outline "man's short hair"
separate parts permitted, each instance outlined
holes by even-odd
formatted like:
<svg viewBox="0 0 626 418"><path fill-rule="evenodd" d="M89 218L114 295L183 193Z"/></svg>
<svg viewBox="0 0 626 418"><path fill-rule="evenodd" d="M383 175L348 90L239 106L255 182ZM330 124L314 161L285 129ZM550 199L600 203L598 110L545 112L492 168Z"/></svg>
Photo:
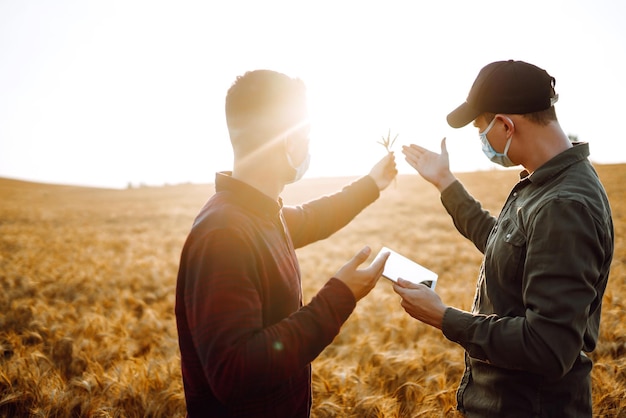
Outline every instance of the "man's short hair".
<svg viewBox="0 0 626 418"><path fill-rule="evenodd" d="M538 125L546 126L553 121L557 121L556 111L554 105L549 108L544 110L530 113L522 114L520 115L525 118ZM488 124L490 122L495 118L496 113L486 112L482 114Z"/></svg>
<svg viewBox="0 0 626 418"><path fill-rule="evenodd" d="M554 106L551 106L550 108L540 111L525 114L521 115L534 123L540 125L544 126L548 125L551 121L557 121L556 111Z"/></svg>
<svg viewBox="0 0 626 418"><path fill-rule="evenodd" d="M229 89L225 101L225 113L231 141L236 154L243 155L285 137L292 131L306 123L308 113L307 109L306 88L302 80L271 70L254 70L237 77L235 81Z"/></svg>

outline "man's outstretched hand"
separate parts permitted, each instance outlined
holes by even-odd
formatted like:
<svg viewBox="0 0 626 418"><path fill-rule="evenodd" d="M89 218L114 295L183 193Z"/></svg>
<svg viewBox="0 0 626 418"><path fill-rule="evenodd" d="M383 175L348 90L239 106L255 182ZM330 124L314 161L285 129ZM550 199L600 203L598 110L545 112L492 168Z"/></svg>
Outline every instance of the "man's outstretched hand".
<svg viewBox="0 0 626 418"><path fill-rule="evenodd" d="M414 144L407 146L403 146L402 151L405 156L405 160L426 180L436 186L440 192L441 192L456 180L449 167L449 158L446 145L446 137L441 140L441 153L439 154L428 150L418 145Z"/></svg>
<svg viewBox="0 0 626 418"><path fill-rule="evenodd" d="M371 249L366 246L361 250L338 271L334 277L345 283L354 295L357 302L369 293L375 286L383 271L387 259L389 255L388 253L380 257L378 257L366 268L358 270L358 266L365 262L371 253Z"/></svg>

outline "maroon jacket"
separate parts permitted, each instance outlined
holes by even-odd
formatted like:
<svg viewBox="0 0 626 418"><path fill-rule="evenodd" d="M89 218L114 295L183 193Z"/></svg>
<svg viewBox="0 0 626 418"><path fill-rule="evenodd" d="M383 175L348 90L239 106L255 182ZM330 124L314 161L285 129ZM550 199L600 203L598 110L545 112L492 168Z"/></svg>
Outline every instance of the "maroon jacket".
<svg viewBox="0 0 626 418"><path fill-rule="evenodd" d="M294 249L327 237L345 225L380 195L371 177L363 177L334 195L326 196L297 207L282 207L282 200L277 202L250 186L233 178L227 173L217 173L216 178L216 191L198 215L183 248L178 275L175 308L181 354L182 374L189 417L309 417L311 403L311 362L334 338L356 305L353 294L340 280L331 278L308 305L303 307L299 266Z"/></svg>

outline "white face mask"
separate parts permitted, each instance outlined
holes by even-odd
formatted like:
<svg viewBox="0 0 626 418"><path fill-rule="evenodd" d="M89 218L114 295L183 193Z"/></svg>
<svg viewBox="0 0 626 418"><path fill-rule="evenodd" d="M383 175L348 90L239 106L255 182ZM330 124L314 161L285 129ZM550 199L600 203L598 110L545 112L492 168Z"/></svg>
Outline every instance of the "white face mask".
<svg viewBox="0 0 626 418"><path fill-rule="evenodd" d="M293 183L300 180L308 170L311 158L311 155L308 151L306 157L298 167L294 166L293 162L289 153L286 154L289 165L295 170L295 174L293 178L287 183Z"/></svg>
<svg viewBox="0 0 626 418"><path fill-rule="evenodd" d="M507 154L509 148L512 140L512 134L509 138L507 142L503 153L498 153L491 145L488 140L487 135L488 133L495 124L496 118L494 118L483 132L480 132L479 135L482 145L482 150L485 155L491 161L497 164L501 165L505 167L511 167L517 165L510 160Z"/></svg>

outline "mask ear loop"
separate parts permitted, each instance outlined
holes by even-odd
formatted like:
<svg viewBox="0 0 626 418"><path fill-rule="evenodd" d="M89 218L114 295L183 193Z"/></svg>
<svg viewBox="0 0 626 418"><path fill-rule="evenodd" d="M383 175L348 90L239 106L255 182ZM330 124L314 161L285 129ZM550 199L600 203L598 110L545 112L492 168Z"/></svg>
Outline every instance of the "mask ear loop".
<svg viewBox="0 0 626 418"><path fill-rule="evenodd" d="M504 155L507 155L510 145L512 141L512 133L511 135L508 139L503 152ZM503 118L506 118L513 127L515 126L514 123L509 117L502 115Z"/></svg>
<svg viewBox="0 0 626 418"><path fill-rule="evenodd" d="M284 142L285 152L289 165L296 170L296 166L294 165L291 153L299 146L298 141L303 141L302 146L306 147L308 155L309 149L310 139L308 136L303 139L299 139L292 134L285 136Z"/></svg>
<svg viewBox="0 0 626 418"><path fill-rule="evenodd" d="M485 129L484 131L480 132L479 131L479 135L484 135L488 134L491 129L495 123L496 121L496 119L495 116Z"/></svg>

